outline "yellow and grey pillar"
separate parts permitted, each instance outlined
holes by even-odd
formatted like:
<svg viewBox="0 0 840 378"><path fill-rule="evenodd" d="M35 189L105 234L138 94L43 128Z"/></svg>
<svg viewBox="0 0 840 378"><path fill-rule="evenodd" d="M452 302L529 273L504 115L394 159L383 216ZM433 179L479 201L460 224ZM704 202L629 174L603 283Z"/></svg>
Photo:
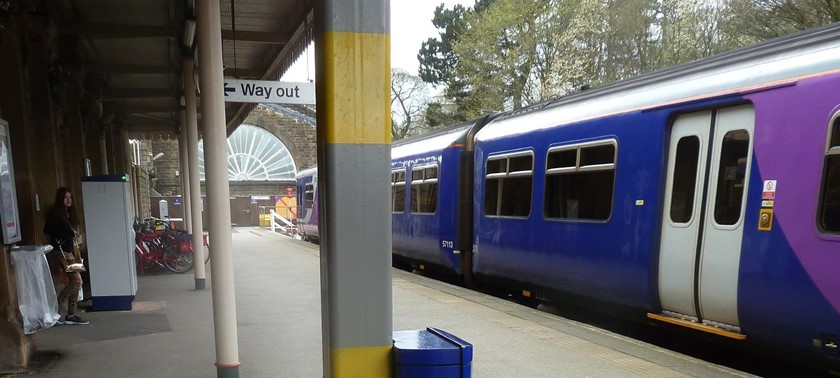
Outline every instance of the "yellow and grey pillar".
<svg viewBox="0 0 840 378"><path fill-rule="evenodd" d="M316 5L317 135L318 146L321 253L322 317L324 355L324 375L332 377L389 377L392 342L391 226L390 191L390 16L388 0L320 0Z"/></svg>
<svg viewBox="0 0 840 378"><path fill-rule="evenodd" d="M221 34L220 4L218 0L196 0L199 75L205 156L205 170L209 231L213 256L211 284L213 304L217 377L239 377L239 363L233 264L232 257L231 218L229 196L230 190L228 182L225 106L223 95L223 68ZM204 266L200 243L195 246L194 265L198 270Z"/></svg>

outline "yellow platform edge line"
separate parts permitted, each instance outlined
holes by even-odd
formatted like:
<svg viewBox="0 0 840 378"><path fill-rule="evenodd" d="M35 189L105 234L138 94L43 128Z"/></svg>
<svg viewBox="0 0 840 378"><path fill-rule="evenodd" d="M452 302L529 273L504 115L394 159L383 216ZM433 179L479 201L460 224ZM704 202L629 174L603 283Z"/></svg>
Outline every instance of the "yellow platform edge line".
<svg viewBox="0 0 840 378"><path fill-rule="evenodd" d="M704 332L710 333L729 338L737 340L746 340L747 336L743 334L737 333L706 325L692 322L652 313L647 313L647 317L651 319L661 321L667 323L685 327Z"/></svg>

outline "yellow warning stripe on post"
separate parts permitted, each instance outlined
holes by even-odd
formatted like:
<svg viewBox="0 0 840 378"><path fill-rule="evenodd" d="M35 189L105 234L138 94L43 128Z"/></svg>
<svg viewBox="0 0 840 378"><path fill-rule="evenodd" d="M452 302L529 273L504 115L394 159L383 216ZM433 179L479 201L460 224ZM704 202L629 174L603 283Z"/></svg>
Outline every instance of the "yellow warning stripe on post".
<svg viewBox="0 0 840 378"><path fill-rule="evenodd" d="M385 346L333 349L331 363L332 377L338 378L347 377L379 377L386 378L391 376L391 364L390 353L393 345Z"/></svg>
<svg viewBox="0 0 840 378"><path fill-rule="evenodd" d="M325 67L319 88L325 93L318 96L318 107L326 115L318 120L326 121L326 142L332 144L391 144L390 84L390 38L389 34L341 32L325 32L323 38L325 58Z"/></svg>

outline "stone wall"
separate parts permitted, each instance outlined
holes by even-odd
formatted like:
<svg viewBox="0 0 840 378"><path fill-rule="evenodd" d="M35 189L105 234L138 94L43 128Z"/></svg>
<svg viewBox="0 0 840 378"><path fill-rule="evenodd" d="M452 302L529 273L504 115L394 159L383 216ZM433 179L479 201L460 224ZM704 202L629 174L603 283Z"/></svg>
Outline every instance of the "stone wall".
<svg viewBox="0 0 840 378"><path fill-rule="evenodd" d="M151 205L150 198L150 189L148 174L144 169L136 165L133 178L136 182L135 188L138 202L135 216L143 219L147 218L151 215L150 210Z"/></svg>
<svg viewBox="0 0 840 378"><path fill-rule="evenodd" d="M294 192L295 182L291 180L286 181L268 182L230 182L230 197L247 197L255 195L281 195L286 193L286 188L291 188Z"/></svg>
<svg viewBox="0 0 840 378"><path fill-rule="evenodd" d="M165 153L162 157L153 162L156 179L155 187L162 195L182 195L183 193L181 186L181 178L179 154L179 145L178 140L172 139L161 139L150 141L152 157L160 153Z"/></svg>
<svg viewBox="0 0 840 378"><path fill-rule="evenodd" d="M244 123L264 128L279 138L289 150L294 160L297 171L314 166L317 161L316 134L316 125L289 116L266 108L262 106L256 106L245 120ZM314 119L314 112L312 116Z"/></svg>
<svg viewBox="0 0 840 378"><path fill-rule="evenodd" d="M317 153L315 140L316 126L303 120L297 119L285 114L258 105L246 119L244 123L264 128L279 138L289 151L294 161L297 171L316 165ZM179 142L174 139L142 140L141 160L143 168L148 169L152 163L150 158L160 153L165 154L153 162L154 172L150 172L149 177L154 187L163 195L182 195L180 165L179 160ZM230 194L234 197L239 197L255 195L277 195L286 193L286 187L294 187L294 182L290 180L277 182L230 182ZM203 182L201 191L205 194Z"/></svg>

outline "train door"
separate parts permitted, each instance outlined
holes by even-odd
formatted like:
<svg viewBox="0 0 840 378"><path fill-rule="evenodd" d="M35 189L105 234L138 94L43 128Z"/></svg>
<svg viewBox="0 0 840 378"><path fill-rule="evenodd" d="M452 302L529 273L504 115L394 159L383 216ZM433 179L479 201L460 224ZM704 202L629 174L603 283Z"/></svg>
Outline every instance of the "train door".
<svg viewBox="0 0 840 378"><path fill-rule="evenodd" d="M670 141L659 265L658 287L661 307L665 315L740 332L737 304L738 278L743 230L744 209L751 164L754 110L751 104L682 115L675 120Z"/></svg>

